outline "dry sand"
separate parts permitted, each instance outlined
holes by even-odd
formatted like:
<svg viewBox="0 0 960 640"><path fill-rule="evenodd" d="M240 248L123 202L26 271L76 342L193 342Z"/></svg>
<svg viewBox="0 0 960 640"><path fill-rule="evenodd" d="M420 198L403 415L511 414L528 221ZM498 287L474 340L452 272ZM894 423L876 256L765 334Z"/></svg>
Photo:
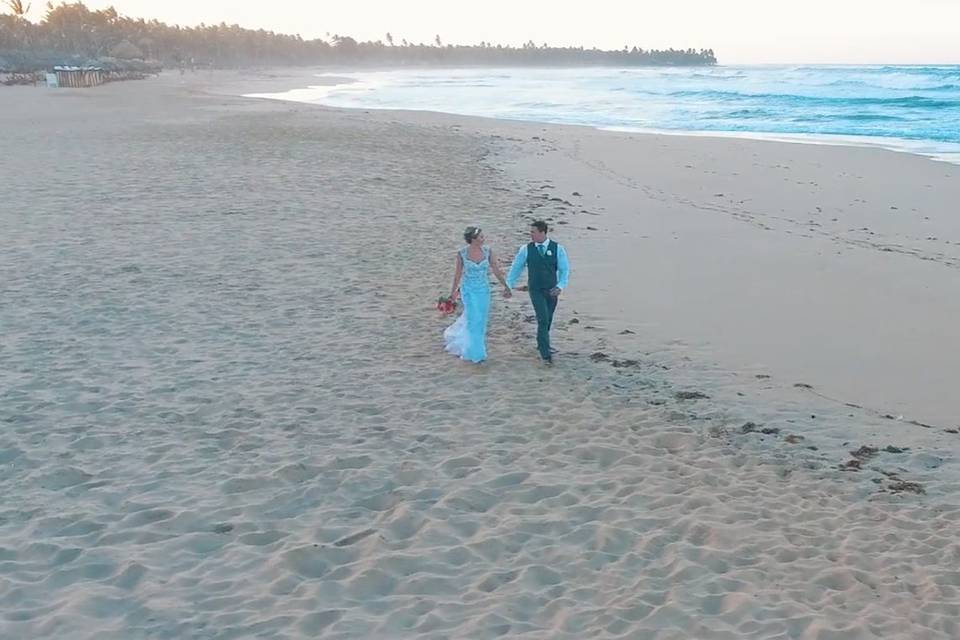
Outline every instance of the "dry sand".
<svg viewBox="0 0 960 640"><path fill-rule="evenodd" d="M957 223L940 197L955 189L956 167L886 152L680 137L635 136L425 114L342 111L228 95L302 86L298 77L163 77L85 91L1 90L0 311L0 638L651 638L946 639L960 637L960 570L957 435L906 421L949 417L951 398L892 397L881 359L951 374L949 313L956 315ZM538 365L524 298L494 302L488 364L475 368L444 355L433 299L446 288L461 227L477 221L500 254L512 253L533 210L557 221L556 237L570 247L575 274L558 313L556 367ZM872 351L887 332L857 345L875 382L847 379L843 345L811 339L831 330L850 339L864 310L879 309L877 277L910 304L919 354L898 343L882 357ZM790 303L791 286L829 306L827 317ZM909 319L895 304L887 311L892 334ZM922 241L924 216L937 226L937 240ZM882 411L903 405L905 420L884 419Z"/></svg>

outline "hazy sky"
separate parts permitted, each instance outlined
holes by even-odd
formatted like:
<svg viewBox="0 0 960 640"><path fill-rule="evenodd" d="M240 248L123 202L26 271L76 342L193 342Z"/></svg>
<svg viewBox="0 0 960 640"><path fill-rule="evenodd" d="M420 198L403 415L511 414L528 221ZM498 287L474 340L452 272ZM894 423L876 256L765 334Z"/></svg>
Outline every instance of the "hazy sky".
<svg viewBox="0 0 960 640"><path fill-rule="evenodd" d="M595 0L572 3L541 0L329 0L322 2L302 0L239 1L225 0L86 0L91 9L113 5L123 14L185 25L226 22L287 33L298 33L307 39L332 34L349 35L361 40L383 40L389 31L396 41L431 42L438 33L443 42L473 44L482 41L517 45L532 39L536 44L596 46L602 48L619 48L626 44L650 48L713 48L722 64L794 62L877 63L960 63L960 0L678 0ZM35 7L31 17L37 19L42 10Z"/></svg>

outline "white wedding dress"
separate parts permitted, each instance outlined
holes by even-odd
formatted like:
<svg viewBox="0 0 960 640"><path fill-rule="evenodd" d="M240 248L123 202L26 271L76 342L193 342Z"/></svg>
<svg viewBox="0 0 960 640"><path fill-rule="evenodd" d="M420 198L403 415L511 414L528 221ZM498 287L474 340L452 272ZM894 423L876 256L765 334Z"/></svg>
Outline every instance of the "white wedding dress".
<svg viewBox="0 0 960 640"><path fill-rule="evenodd" d="M463 312L452 325L446 328L443 335L446 351L468 361L478 363L486 360L486 334L491 301L491 290L489 280L489 262L490 250L483 247L483 259L479 262L473 262L468 257L467 246L459 250L464 266L460 289Z"/></svg>

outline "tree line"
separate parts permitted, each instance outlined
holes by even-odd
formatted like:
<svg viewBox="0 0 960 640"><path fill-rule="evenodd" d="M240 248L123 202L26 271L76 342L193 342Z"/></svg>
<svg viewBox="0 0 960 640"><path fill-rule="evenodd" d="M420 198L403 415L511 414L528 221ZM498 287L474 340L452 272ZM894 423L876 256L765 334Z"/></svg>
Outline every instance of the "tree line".
<svg viewBox="0 0 960 640"><path fill-rule="evenodd" d="M30 8L19 0L1 0L8 12L0 15L0 70L29 72L64 64L81 65L146 61L165 66L193 65L218 68L295 65L421 65L556 66L599 65L637 66L646 65L711 65L717 62L712 49L648 50L634 46L616 50L576 47L555 47L529 42L520 47L504 46L483 42L478 45L445 45L438 36L430 43L397 42L389 32L384 40L361 42L349 36L333 35L325 39L304 39L297 35L280 34L261 29L254 30L226 24L185 27L121 15L113 8L92 11L81 2L48 3L43 17L36 23L26 18Z"/></svg>

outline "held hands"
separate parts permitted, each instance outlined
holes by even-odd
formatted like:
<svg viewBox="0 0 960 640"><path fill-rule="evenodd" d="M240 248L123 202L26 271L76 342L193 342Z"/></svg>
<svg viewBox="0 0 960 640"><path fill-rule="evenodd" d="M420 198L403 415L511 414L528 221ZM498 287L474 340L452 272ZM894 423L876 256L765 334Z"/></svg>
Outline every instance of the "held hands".
<svg viewBox="0 0 960 640"><path fill-rule="evenodd" d="M562 291L559 287L555 287L549 290L549 294L554 297L559 297ZM525 285L514 287L514 290L521 291L525 292L529 290L529 286Z"/></svg>
<svg viewBox="0 0 960 640"><path fill-rule="evenodd" d="M504 286L503 294L503 298L508 299L512 298L512 292L510 288L506 286Z"/></svg>

